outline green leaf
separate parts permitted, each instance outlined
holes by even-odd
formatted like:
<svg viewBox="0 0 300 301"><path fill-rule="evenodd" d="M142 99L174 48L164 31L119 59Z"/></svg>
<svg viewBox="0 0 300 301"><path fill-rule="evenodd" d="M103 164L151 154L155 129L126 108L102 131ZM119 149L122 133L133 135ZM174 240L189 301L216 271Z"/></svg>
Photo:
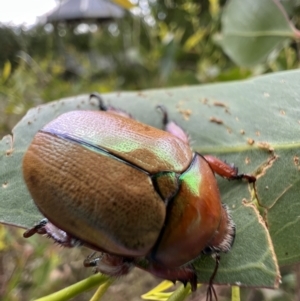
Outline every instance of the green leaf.
<svg viewBox="0 0 300 301"><path fill-rule="evenodd" d="M170 295L174 294L171 292L165 292L163 291L167 290L173 286L175 285L170 281L166 280L162 282L154 288L149 291L145 294L144 294L140 297L144 300L160 300L165 301L169 299Z"/></svg>
<svg viewBox="0 0 300 301"><path fill-rule="evenodd" d="M205 35L206 31L202 29L199 29L189 37L186 41L183 47L184 51L190 51L198 44L199 44Z"/></svg>
<svg viewBox="0 0 300 301"><path fill-rule="evenodd" d="M98 273L98 274L89 277L68 287L65 288L52 294L35 300L38 301L65 301L69 300L85 291L87 291L97 286L101 286L100 290L106 290L109 286L111 283L113 281L106 276Z"/></svg>
<svg viewBox="0 0 300 301"><path fill-rule="evenodd" d="M105 102L124 109L132 114L139 120L157 127L162 127L162 116L155 111L155 105L162 104L166 106L170 116L190 134L193 148L200 153L214 155L239 167L240 172L255 174L258 179L256 184L258 200L256 201L252 185L245 182L227 181L218 177L222 200L230 209L237 228L236 239L231 252L222 255L219 269L214 282L239 285L272 287L277 286L280 278L277 263L277 257L280 265L300 262L300 241L298 237L299 222L300 164L300 134L300 93L299 89L300 71L292 71L264 76L245 81L178 88L104 94L103 98ZM36 131L48 122L63 112L76 109L97 109L95 98L89 101L88 94L78 97L65 99L32 109L13 130L13 137L7 136L1 141L0 172L1 189L0 196L0 221L22 227L29 227L42 218L31 200L23 181L21 167L22 157ZM214 260L206 255L195 262L199 281L207 283L214 267Z"/></svg>
<svg viewBox="0 0 300 301"><path fill-rule="evenodd" d="M113 278L109 278L108 280L99 286L99 287L93 296L90 300L91 301L96 301L100 300L102 296L106 293L107 290L114 281L114 279Z"/></svg>
<svg viewBox="0 0 300 301"><path fill-rule="evenodd" d="M182 284L167 300L170 301L181 301L185 300L187 296L191 293L191 289L190 285L185 286L185 288Z"/></svg>
<svg viewBox="0 0 300 301"><path fill-rule="evenodd" d="M251 67L256 64L263 62L272 51L288 38L295 38L299 34L290 22L282 6L275 0L246 0L242 1L238 0L230 0L223 13L221 21L222 23L222 32L218 42L221 46L226 54L238 65Z"/></svg>

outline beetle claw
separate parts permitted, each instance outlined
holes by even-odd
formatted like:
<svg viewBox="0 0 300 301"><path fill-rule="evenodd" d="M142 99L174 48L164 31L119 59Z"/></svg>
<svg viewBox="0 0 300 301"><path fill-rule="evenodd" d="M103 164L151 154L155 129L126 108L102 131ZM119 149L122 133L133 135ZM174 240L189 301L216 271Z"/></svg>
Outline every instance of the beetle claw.
<svg viewBox="0 0 300 301"><path fill-rule="evenodd" d="M105 105L102 98L101 97L99 93L95 92L94 92L90 94L89 99L90 101L92 98L96 98L97 99L99 103L98 106L101 111L107 111L107 106L105 106Z"/></svg>
<svg viewBox="0 0 300 301"><path fill-rule="evenodd" d="M35 234L45 235L49 238L53 239L55 243L59 244L60 246L72 248L83 244L80 240L75 237L74 237L62 230L55 226L45 218L44 218L37 224L23 233L23 237L27 238L32 236Z"/></svg>
<svg viewBox="0 0 300 301"><path fill-rule="evenodd" d="M101 260L101 257L99 257L93 258L93 257L95 254L95 252L93 253L86 258L83 263L84 267L96 267L98 264L99 260ZM96 270L97 272L97 269Z"/></svg>
<svg viewBox="0 0 300 301"><path fill-rule="evenodd" d="M191 289L193 292L197 290L197 277L195 272L193 276L189 281L191 286Z"/></svg>
<svg viewBox="0 0 300 301"><path fill-rule="evenodd" d="M204 157L214 172L223 177L228 179L229 180L235 180L244 179L248 181L249 183L253 183L256 181L256 177L251 175L241 173L240 175L238 172L238 168L233 165L235 164L227 164L226 161L223 161L213 156L209 155L205 155Z"/></svg>
<svg viewBox="0 0 300 301"><path fill-rule="evenodd" d="M217 295L215 290L213 286L214 285L209 284L207 291L206 300L207 301L211 301L213 300L213 296L214 297L216 301L218 301Z"/></svg>
<svg viewBox="0 0 300 301"><path fill-rule="evenodd" d="M165 106L161 105L157 105L159 106L156 106L156 109L161 111L163 114L163 125L166 126L169 122L168 114L166 109Z"/></svg>
<svg viewBox="0 0 300 301"><path fill-rule="evenodd" d="M26 238L28 238L32 236L37 233L40 234L45 234L48 232L45 229L46 224L48 223L48 219L45 218L41 220L41 221L31 228L27 230L23 233L23 237Z"/></svg>
<svg viewBox="0 0 300 301"><path fill-rule="evenodd" d="M99 93L95 92L90 94L90 99L94 97L98 100L99 104L98 106L100 111L105 111L116 114L117 115L132 119L134 118L130 114L123 110L118 108L112 107L114 106L108 105L108 106L104 104L103 100L100 95Z"/></svg>
<svg viewBox="0 0 300 301"><path fill-rule="evenodd" d="M210 278L208 286L207 291L206 301L211 301L213 298L214 297L216 301L218 300L216 292L213 285L213 281L217 273L220 261L220 255L219 253L215 253L213 256L215 260L215 267L213 273Z"/></svg>

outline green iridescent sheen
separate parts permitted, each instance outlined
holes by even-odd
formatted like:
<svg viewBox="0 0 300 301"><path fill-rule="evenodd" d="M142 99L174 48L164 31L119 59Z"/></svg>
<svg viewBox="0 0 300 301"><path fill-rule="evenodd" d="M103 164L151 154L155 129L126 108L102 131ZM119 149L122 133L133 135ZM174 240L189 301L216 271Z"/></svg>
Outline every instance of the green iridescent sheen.
<svg viewBox="0 0 300 301"><path fill-rule="evenodd" d="M140 144L138 143L136 143L122 140L124 141L120 142L119 142L115 144L114 145L113 149L118 152L122 153L126 153L133 152L140 148Z"/></svg>
<svg viewBox="0 0 300 301"><path fill-rule="evenodd" d="M137 143L121 140L123 141L117 142L116 141L113 147L113 150L119 153L120 155L128 153L133 153L139 150L145 152L145 156L147 153L147 151L150 152L155 155L155 156L159 161L166 162L173 167L171 168L175 170L179 170L182 168L182 164L178 163L174 158L173 153L166 150L163 146L166 143L162 143L162 145L161 146L158 140L155 145L151 146L151 150L150 148L148 149L141 145L141 143Z"/></svg>
<svg viewBox="0 0 300 301"><path fill-rule="evenodd" d="M184 173L180 176L180 181L184 182L188 189L191 194L195 195L199 195L200 193L200 184L202 179L202 175L199 172L199 167L195 165L197 164L192 163L191 167Z"/></svg>

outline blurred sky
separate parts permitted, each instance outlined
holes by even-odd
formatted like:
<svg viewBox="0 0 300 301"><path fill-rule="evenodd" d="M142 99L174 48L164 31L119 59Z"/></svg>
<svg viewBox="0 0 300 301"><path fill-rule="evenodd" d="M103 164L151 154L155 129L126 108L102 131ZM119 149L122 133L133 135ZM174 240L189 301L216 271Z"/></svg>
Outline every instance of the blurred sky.
<svg viewBox="0 0 300 301"><path fill-rule="evenodd" d="M38 17L46 13L51 10L56 6L57 2L54 0L1 0L0 19L0 23L3 23L11 25L19 25L23 24L28 27L28 26L33 25L36 21Z"/></svg>

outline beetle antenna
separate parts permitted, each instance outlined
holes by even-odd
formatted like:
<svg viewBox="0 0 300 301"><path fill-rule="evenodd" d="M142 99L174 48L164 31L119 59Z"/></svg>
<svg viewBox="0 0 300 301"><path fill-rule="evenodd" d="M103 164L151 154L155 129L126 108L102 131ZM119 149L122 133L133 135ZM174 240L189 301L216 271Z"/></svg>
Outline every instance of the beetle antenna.
<svg viewBox="0 0 300 301"><path fill-rule="evenodd" d="M99 93L95 92L94 92L90 94L89 100L91 100L93 97L97 99L99 103L98 105L99 109L99 110L103 111L107 111L107 108L104 103L102 98Z"/></svg>
<svg viewBox="0 0 300 301"><path fill-rule="evenodd" d="M168 114L166 109L165 106L161 105L158 105L156 108L156 109L161 111L163 114L163 125L166 126L169 122Z"/></svg>
<svg viewBox="0 0 300 301"><path fill-rule="evenodd" d="M213 286L213 281L217 273L220 261L220 255L219 253L215 253L213 257L214 257L215 261L215 267L213 273L210 278L208 287L207 292L207 294L206 301L211 301L213 297L214 297L216 301L218 300L216 292Z"/></svg>

